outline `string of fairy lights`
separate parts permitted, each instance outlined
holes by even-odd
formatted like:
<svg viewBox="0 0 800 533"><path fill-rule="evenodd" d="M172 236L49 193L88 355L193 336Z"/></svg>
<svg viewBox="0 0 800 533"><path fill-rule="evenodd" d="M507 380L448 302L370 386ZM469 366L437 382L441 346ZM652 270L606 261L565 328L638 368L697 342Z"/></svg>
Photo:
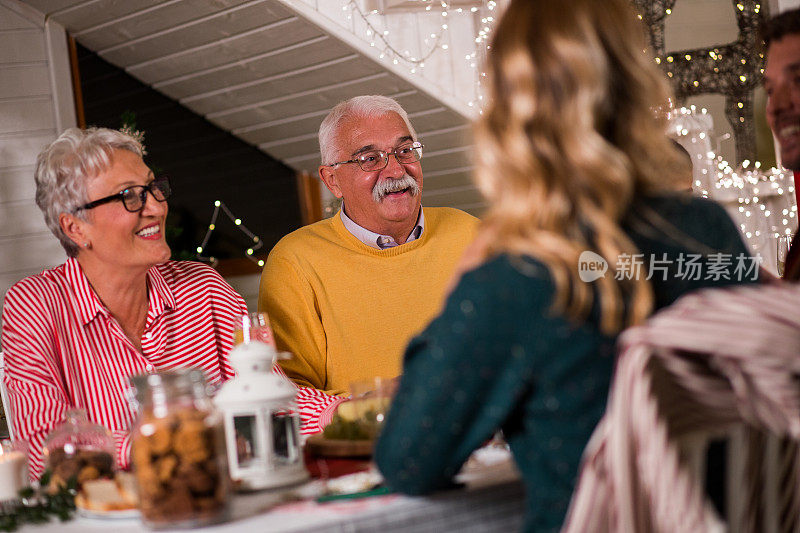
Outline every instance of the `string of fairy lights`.
<svg viewBox="0 0 800 533"><path fill-rule="evenodd" d="M670 133L689 153L692 158L694 170L693 190L695 194L712 199L725 207L752 253L760 255L766 267L776 269L776 237L794 234L798 227L798 209L796 204L795 187L792 173L775 168L764 169L760 162L745 160L735 168L720 156L714 142L720 140L713 135L713 121L706 109L691 107L671 110L668 114Z"/></svg>
<svg viewBox="0 0 800 533"><path fill-rule="evenodd" d="M733 129L737 158L735 168L719 155L719 140L730 135L714 137L711 117L706 109L697 109L693 106L673 109L669 112L673 135L691 152L695 168L694 189L696 194L717 200L731 208L744 237L749 240L752 248L758 249L764 239L795 232L798 220L792 175L777 169L764 169L759 162L754 162L755 145L753 121L754 89L760 85L764 67L764 55L759 48L757 27L769 14L759 0L733 0L732 4L739 29L739 39L730 43L710 47L666 52L664 44L665 21L675 8L676 0L631 0L649 30L654 59L670 80L679 103L693 95L719 93L726 96L725 114ZM387 13L365 8L363 0L347 0L342 8L348 21L361 21L351 27L354 32L362 30L366 41L382 60L407 66L412 74L420 72L435 53L453 54L449 35L455 14L474 13L474 49L463 56L467 67L475 70L475 77L479 82L487 74L481 69L495 20L504 5L503 0L484 0L466 7L456 0L408 0L407 5L418 4L419 11L430 13L434 23L427 25L437 29L420 37L416 52L397 44L400 40L388 28ZM197 248L198 259L213 262L204 252L221 210L255 243L244 254L262 267L264 262L253 257L254 252L263 246L260 239L246 228L221 202L217 201L211 223L202 244ZM479 94L467 104L480 110L483 96Z"/></svg>
<svg viewBox="0 0 800 533"><path fill-rule="evenodd" d="M424 44L430 45L428 51L419 57L414 57L408 49L400 50L391 44L390 30L385 28L379 29L380 24L375 23L370 17L382 15L376 8L365 13L358 1L349 0L342 10L354 12L363 22L365 26L365 35L371 47L382 46L381 59L388 57L395 65L402 61L417 67L424 68L424 62L429 58L439 49L448 50L450 45L443 40L449 29L448 18L453 12L460 14L466 12L477 13L481 10L478 6L462 7L452 7L449 1L441 0L419 0L420 7L424 5L424 12L431 12L435 4L442 18L441 31L432 33L424 39ZM487 43L492 30L494 19L492 15L481 16L480 23L474 42L478 45ZM490 0L485 3L486 11L493 12L497 6L496 0ZM466 59L471 60L476 58L478 54L470 54ZM348 20L352 19L352 15L348 15Z"/></svg>
<svg viewBox="0 0 800 533"><path fill-rule="evenodd" d="M764 59L758 29L769 16L767 6L762 4L762 0L733 0L731 4L738 31L738 37L729 43L683 50L667 51L665 47L665 32L666 20L676 7L676 0L631 0L648 29L650 43L656 62L669 78L678 102L684 102L687 98L703 94L722 94L725 98L725 115L733 130L737 163L755 159L755 129L752 124L755 110L754 90L760 86L764 67Z"/></svg>
<svg viewBox="0 0 800 533"><path fill-rule="evenodd" d="M348 11L347 20L353 20L353 14L363 23L364 35L370 47L380 49L379 58L390 62L395 65L403 63L409 67L410 73L414 74L425 68L426 62L439 50L449 54L450 46L449 40L450 22L453 14L471 13L479 15L476 24L474 40L475 48L463 57L469 68L474 69L478 80L486 76L484 72L477 72L481 58L489 46L489 41L495 20L494 13L498 7L497 0L485 0L480 7L474 5L467 7L453 6L448 0L420 0L416 2L425 13L437 11L441 18L441 22L438 26L438 31L434 31L422 37L420 48L427 47L427 49L415 55L407 48L400 49L392 43L392 33L386 26L384 16L377 9L363 10L358 0L349 0L341 9ZM468 106L474 107L483 99L482 95L477 95L476 99L468 101Z"/></svg>
<svg viewBox="0 0 800 533"><path fill-rule="evenodd" d="M670 79L679 102L698 94L720 93L726 96L725 113L733 129L738 162L753 158L755 153L755 136L751 121L754 103L753 90L759 86L765 58L758 45L758 27L768 15L766 7L761 5L761 0L733 0L732 4L739 32L738 39L729 43L710 47L667 52L664 43L665 23L675 7L676 0L630 0L649 30L651 45L656 62ZM392 44L393 36L387 26L387 12L362 8L363 0L349 0L341 8L348 13L347 19L352 21L354 16L361 21L365 39L371 47L380 49L379 58L395 64L406 63L412 74L424 68L427 61L438 51L447 54L451 53L448 34L451 24L452 14L468 11L481 17L475 23L475 49L463 55L468 67L476 71L476 78L479 83L486 75L482 67L482 58L488 49L495 19L503 4L502 0L476 2L469 7L461 7L453 0L407 0L402 7L406 10L415 8L420 12L441 19L438 30L424 37L425 50L415 55L408 49L402 49ZM468 106L480 108L483 97L480 91L468 102Z"/></svg>
<svg viewBox="0 0 800 533"><path fill-rule="evenodd" d="M217 223L220 212L226 215L233 223L243 233L252 241L253 245L245 250L245 257L261 267L265 266L263 259L257 259L254 256L255 252L263 247L263 242L260 237L256 235L245 226L240 218L236 217L222 201L216 200L214 203L214 209L204 237L201 243L196 249L196 258L201 261L209 263L214 267L218 262L216 257L204 255L208 244L214 231L216 230Z"/></svg>
<svg viewBox="0 0 800 533"><path fill-rule="evenodd" d="M368 15L378 15L378 11L374 10L367 14L362 10L358 2L352 0L342 8L351 11L359 16L366 26L365 32L371 47L376 47L379 40L383 48L379 56L382 59L388 56L394 65L402 61L412 65L411 72L416 74L416 68L425 68L425 63L440 47L446 51L449 44L442 44L443 38L449 27L445 21L441 26L441 32L431 33L429 38L434 40L428 50L420 57L412 56L411 51L406 49L401 52L390 43L390 31L386 29L377 29L370 19ZM443 19L447 17L448 2L441 2ZM429 10L433 5L429 4L425 10ZM429 44L427 37L423 43Z"/></svg>
<svg viewBox="0 0 800 533"><path fill-rule="evenodd" d="M656 62L670 80L679 103L695 95L719 93L725 95L725 114L734 132L737 163L755 158L755 131L751 124L754 111L754 91L760 84L764 66L764 56L760 49L757 29L768 15L768 9L758 0L732 0L732 6L739 32L738 38L732 42L709 47L671 51L666 50L664 37L666 20L675 10L676 0L631 0L649 31L651 46ZM362 8L363 1L348 0L342 9L348 12L348 21L355 17L362 21L363 36L370 46L380 49L379 57L394 64L405 63L413 74L424 68L427 60L440 50L444 54L453 53L447 34L451 29L452 14L468 11L481 16L475 23L475 48L463 56L468 68L472 68L479 83L486 75L482 67L482 58L488 49L496 14L502 7L502 1L483 1L469 7L458 7L453 0L430 0L406 1L405 10L416 5L420 13L430 12L431 20L440 19L439 29L424 38L425 51L415 55L392 44L393 36L387 26L387 13ZM469 107L480 109L483 97L480 91L467 102ZM463 31L463 24L458 28Z"/></svg>

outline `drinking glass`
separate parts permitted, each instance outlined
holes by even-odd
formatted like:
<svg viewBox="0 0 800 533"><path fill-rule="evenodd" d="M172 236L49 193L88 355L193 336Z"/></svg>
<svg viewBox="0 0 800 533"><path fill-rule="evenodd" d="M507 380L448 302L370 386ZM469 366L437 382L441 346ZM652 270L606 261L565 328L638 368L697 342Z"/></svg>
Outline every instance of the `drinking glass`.
<svg viewBox="0 0 800 533"><path fill-rule="evenodd" d="M776 247L777 269L779 277L783 277L785 268L786 257L787 257L789 248L791 244L791 235L778 235L776 238Z"/></svg>
<svg viewBox="0 0 800 533"><path fill-rule="evenodd" d="M254 341L259 341L275 346L274 338L268 316L265 312L252 312L254 313L243 314L238 317L234 327L234 346L244 343L248 343Z"/></svg>
<svg viewBox="0 0 800 533"><path fill-rule="evenodd" d="M352 398L350 402L354 417L365 432L373 438L376 438L381 429L397 386L397 379L389 379L377 377L352 383L350 389Z"/></svg>

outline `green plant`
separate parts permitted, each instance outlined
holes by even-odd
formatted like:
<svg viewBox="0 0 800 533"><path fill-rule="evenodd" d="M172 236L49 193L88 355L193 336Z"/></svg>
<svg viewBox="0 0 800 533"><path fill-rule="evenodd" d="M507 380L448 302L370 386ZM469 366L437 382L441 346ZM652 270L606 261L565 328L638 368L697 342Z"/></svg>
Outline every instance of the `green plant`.
<svg viewBox="0 0 800 533"><path fill-rule="evenodd" d="M41 524L49 522L54 516L63 522L72 519L75 511L75 497L77 493L77 479L73 477L69 479L66 485L60 487L53 492L48 492L48 486L50 479L50 471L45 471L41 478L37 489L29 487L19 491L20 501L17 505L5 504L0 510L0 531L15 531L20 527L26 524Z"/></svg>

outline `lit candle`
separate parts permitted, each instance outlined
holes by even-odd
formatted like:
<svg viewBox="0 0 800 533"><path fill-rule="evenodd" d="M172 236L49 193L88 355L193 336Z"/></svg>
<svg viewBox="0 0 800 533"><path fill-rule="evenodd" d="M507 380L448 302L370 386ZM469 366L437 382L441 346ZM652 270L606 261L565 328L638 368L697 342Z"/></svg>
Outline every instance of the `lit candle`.
<svg viewBox="0 0 800 533"><path fill-rule="evenodd" d="M0 501L12 500L18 498L18 492L29 485L28 478L28 473L27 454L23 451L21 446L14 444L7 440L2 442L2 446L0 446Z"/></svg>

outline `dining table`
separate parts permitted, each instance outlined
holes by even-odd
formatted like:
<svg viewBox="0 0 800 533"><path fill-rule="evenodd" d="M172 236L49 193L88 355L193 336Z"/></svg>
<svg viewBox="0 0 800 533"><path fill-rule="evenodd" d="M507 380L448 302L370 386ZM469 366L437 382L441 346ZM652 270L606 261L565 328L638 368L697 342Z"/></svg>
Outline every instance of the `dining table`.
<svg viewBox="0 0 800 533"><path fill-rule="evenodd" d="M369 459L323 458L306 454L305 461L310 474L309 482L294 487L236 494L233 498L230 518L223 523L201 528L207 533L293 532L312 531L316 533L335 532L440 532L444 531L477 532L518 531L522 529L524 509L524 491L521 479L509 451L501 447L487 447L475 452L454 481L452 488L424 496L410 496L389 492L385 489L353 494L328 494L327 487L353 477L379 475ZM55 519L44 525L28 525L18 530L24 533L88 533L106 531L117 533L139 532L147 529L137 517L89 517L78 514L71 521L61 522Z"/></svg>

